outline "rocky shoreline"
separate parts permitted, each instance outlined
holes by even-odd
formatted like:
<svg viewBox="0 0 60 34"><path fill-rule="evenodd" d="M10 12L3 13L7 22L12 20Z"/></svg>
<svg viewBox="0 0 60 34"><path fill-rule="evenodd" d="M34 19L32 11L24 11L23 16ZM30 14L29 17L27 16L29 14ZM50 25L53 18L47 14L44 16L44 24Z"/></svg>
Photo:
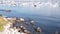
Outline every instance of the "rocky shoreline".
<svg viewBox="0 0 60 34"><path fill-rule="evenodd" d="M42 29L40 27L37 27L37 28L34 25L35 25L35 21L31 19L30 19L27 21L24 18L17 18L17 17L14 17L14 18L3 17L3 18L5 21L8 21L8 23L6 25L4 25L5 30L3 32L0 32L0 34L34 34L34 33L37 34L37 33L41 33L42 32ZM29 30L33 29L32 31ZM32 27L32 28L29 27ZM28 28L29 28L29 29ZM36 33L35 32L36 32Z"/></svg>

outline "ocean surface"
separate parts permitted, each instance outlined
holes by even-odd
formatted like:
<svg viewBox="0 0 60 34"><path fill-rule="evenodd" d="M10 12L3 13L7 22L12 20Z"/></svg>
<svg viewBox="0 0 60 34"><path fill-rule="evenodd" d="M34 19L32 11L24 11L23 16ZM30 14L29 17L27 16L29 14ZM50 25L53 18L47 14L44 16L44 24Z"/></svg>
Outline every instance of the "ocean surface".
<svg viewBox="0 0 60 34"><path fill-rule="evenodd" d="M0 5L0 9L10 9L12 11L10 12L0 11L0 15L1 14L8 17L22 17L26 19L30 18L36 21L36 25L35 23L36 27L41 27L43 32L46 34L52 34L53 33L54 34L57 30L59 34L60 34L60 7L53 7L55 8L47 6L38 7L26 6L14 6L4 5Z"/></svg>

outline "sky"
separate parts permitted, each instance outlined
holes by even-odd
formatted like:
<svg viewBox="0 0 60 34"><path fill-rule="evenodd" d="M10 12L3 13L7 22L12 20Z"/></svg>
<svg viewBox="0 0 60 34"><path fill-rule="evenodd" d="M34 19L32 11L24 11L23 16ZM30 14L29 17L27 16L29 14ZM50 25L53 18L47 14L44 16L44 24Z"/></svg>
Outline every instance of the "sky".
<svg viewBox="0 0 60 34"><path fill-rule="evenodd" d="M13 0L13 1L40 1L40 2L47 2L48 0ZM60 2L60 0L51 0L52 2ZM1 2L2 0L0 0ZM8 1L9 1L9 0ZM50 1L50 0L49 0Z"/></svg>
<svg viewBox="0 0 60 34"><path fill-rule="evenodd" d="M36 1L47 2L49 0L13 0L16 1ZM60 2L60 0L51 0L54 2Z"/></svg>

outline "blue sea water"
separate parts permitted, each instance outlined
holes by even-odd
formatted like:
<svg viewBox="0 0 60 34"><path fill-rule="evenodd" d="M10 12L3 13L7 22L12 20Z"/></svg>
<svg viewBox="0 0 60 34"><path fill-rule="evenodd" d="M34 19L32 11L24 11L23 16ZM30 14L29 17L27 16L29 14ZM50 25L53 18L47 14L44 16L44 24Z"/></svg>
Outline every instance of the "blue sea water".
<svg viewBox="0 0 60 34"><path fill-rule="evenodd" d="M52 34L53 33L54 34L57 30L59 33L60 34L60 7L54 7L56 8L46 6L38 8L39 7L35 7L25 6L14 6L4 5L0 5L0 9L9 9L13 11L10 12L0 11L0 15L1 14L8 17L22 17L27 19L27 17L28 17L36 21L36 27L38 27L38 26L42 28L42 31L46 33L47 34Z"/></svg>

